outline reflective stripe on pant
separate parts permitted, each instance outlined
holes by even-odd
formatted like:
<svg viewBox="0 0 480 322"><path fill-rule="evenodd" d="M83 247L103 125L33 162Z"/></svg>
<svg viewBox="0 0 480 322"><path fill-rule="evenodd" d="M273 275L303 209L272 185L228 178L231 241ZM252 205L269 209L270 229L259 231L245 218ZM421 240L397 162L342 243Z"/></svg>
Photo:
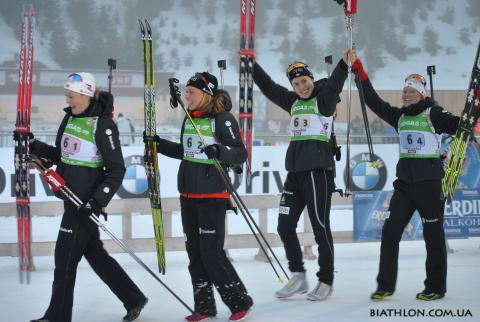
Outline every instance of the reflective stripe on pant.
<svg viewBox="0 0 480 322"><path fill-rule="evenodd" d="M322 169L300 172L290 172L287 176L280 202L278 224L277 230L283 243L288 261L290 271L295 272L305 271L302 255L301 246L296 231L297 225L301 214L306 206L308 210L309 217L312 225L312 229L318 246L318 251L319 255L318 259L319 269L317 276L319 280L327 284L332 285L333 281L334 263L334 252L333 241L330 226L330 218L331 197L333 189L333 175L331 171L326 171Z"/></svg>

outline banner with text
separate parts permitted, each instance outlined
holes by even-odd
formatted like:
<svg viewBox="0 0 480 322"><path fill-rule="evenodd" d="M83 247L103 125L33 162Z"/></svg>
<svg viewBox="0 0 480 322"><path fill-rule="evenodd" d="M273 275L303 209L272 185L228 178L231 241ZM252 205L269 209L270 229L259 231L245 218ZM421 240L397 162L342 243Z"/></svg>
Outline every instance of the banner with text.
<svg viewBox="0 0 480 322"><path fill-rule="evenodd" d="M354 225L354 240L380 240L384 222L389 216L388 208L393 191L373 191L369 192L354 192L353 197ZM480 189L460 189L456 191L454 200L449 204L445 205L444 229L447 237L465 237L480 236ZM423 239L423 230L421 218L416 210L404 231L402 239L406 240L419 239Z"/></svg>

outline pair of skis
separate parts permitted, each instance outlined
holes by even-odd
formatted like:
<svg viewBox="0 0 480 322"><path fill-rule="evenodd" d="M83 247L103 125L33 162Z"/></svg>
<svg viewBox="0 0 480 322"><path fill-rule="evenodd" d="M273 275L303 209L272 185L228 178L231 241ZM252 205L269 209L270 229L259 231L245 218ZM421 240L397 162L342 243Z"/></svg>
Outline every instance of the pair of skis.
<svg viewBox="0 0 480 322"><path fill-rule="evenodd" d="M245 170L247 186L251 184L251 172L253 133L253 69L255 53L254 50L255 26L255 0L240 0L240 29L239 72L239 117L240 133L245 146L247 150L246 171Z"/></svg>
<svg viewBox="0 0 480 322"><path fill-rule="evenodd" d="M144 158L145 169L148 182L148 191L152 213L153 224L159 271L165 275L166 264L165 255L164 238L163 215L161 204L160 187L160 178L157 159L157 144L150 140L145 143ZM144 112L145 132L146 136L152 137L156 135L156 118L154 68L154 49L150 23L145 19L144 23L139 19L144 67Z"/></svg>
<svg viewBox="0 0 480 322"><path fill-rule="evenodd" d="M463 164L465 160L465 155L469 142L472 137L474 129L480 115L480 43L479 43L476 54L469 84L465 105L461 115L458 127L452 144L452 148L449 155L449 160L443 181L442 190L445 198L449 203L453 199L457 185L458 180L461 174Z"/></svg>
<svg viewBox="0 0 480 322"><path fill-rule="evenodd" d="M16 121L14 135L14 147L15 185L17 216L18 247L20 282L21 284L26 278L26 283L30 283L30 272L34 270L33 257L31 251L31 230L29 169L28 161L30 138L30 119L32 88L32 77L34 61L34 42L35 20L35 12L32 6L28 12L25 8L22 11L20 52L18 80L17 107Z"/></svg>

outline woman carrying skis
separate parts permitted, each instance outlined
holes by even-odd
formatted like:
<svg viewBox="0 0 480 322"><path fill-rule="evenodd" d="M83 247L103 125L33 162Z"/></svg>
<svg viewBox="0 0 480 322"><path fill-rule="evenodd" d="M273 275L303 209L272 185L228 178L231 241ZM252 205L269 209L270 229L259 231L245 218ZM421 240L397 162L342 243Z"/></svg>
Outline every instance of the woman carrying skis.
<svg viewBox="0 0 480 322"><path fill-rule="evenodd" d="M128 312L122 321L134 321L148 300L117 262L106 252L100 239L98 226L89 218L91 213L106 215L104 209L122 183L125 169L117 128L111 117L113 106L113 96L107 92L95 90L95 78L89 73L76 73L69 75L64 86L67 106L64 110L66 114L58 130L54 147L36 140L32 144L31 153L41 158L50 160L57 165L56 170L72 191L82 200L88 201L79 210L61 194L56 196L64 200L64 211L55 248L55 269L50 304L43 317L30 322L70 322L72 317L73 298L77 267L83 255L95 272L121 301Z"/></svg>
<svg viewBox="0 0 480 322"><path fill-rule="evenodd" d="M329 78L315 81L313 75L306 64L299 62L291 64L286 73L294 91L289 90L273 81L256 61L254 65L254 81L267 98L290 114L291 139L286 156L285 165L288 172L280 202L278 224L277 230L283 242L292 277L284 287L275 293L278 298L286 298L298 293L308 292L308 286L301 248L296 232L297 222L306 205L308 211L319 253L318 262L320 268L317 274L318 282L316 287L307 295L307 299L314 301L327 299L332 292L334 265L334 250L329 218L332 192L335 188L333 171L334 161L329 141L331 132L334 112L347 75L347 59L353 62L353 51L347 50Z"/></svg>
<svg viewBox="0 0 480 322"><path fill-rule="evenodd" d="M437 102L426 96L425 81L423 76L416 74L409 75L405 80L402 97L403 104L402 108L394 107L380 98L374 89L359 59L353 63L353 69L359 71L367 105L374 113L393 127L399 134L400 157L396 169L397 179L393 182L394 190L389 207L390 215L385 221L382 231L379 272L377 276L377 289L371 296L371 300L382 300L392 295L395 291L398 269L399 244L405 227L409 222L415 210L419 212L423 226L423 234L427 251L425 289L416 295L416 299L429 301L443 298L446 291L447 259L443 224L444 202L442 195L442 179L444 172L439 152L442 133L455 134L459 118L447 112Z"/></svg>
<svg viewBox="0 0 480 322"><path fill-rule="evenodd" d="M207 145L203 148L201 139L186 116L181 129L181 143L176 143L157 137L145 137L144 140L154 140L157 144L158 152L172 158L181 159L178 175L178 189L180 193L181 213L183 229L186 236L186 250L190 261L188 266L192 282L196 314L185 317L186 322L210 320L217 315L213 286L217 289L223 301L231 311L230 321L239 321L244 319L250 311L253 301L229 260L223 248L225 236L225 219L230 196L222 179L214 165L214 158L219 160L225 169L230 165L242 164L247 158L246 150L242 142L237 121L229 111L231 107L231 101L227 91L217 90L218 84L216 77L207 72L197 73L189 79L186 85L185 99L188 104L188 108Z"/></svg>

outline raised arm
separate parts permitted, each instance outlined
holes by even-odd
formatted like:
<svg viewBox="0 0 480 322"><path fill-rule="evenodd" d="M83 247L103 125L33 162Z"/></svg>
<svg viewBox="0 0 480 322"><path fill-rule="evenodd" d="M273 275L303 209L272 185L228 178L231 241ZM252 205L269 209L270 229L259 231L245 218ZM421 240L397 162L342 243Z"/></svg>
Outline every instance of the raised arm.
<svg viewBox="0 0 480 322"><path fill-rule="evenodd" d="M286 88L274 82L270 77L256 61L253 70L253 75L254 81L261 91L268 99L281 108L290 113L291 107L293 103L297 98L297 95L292 91L290 91Z"/></svg>

